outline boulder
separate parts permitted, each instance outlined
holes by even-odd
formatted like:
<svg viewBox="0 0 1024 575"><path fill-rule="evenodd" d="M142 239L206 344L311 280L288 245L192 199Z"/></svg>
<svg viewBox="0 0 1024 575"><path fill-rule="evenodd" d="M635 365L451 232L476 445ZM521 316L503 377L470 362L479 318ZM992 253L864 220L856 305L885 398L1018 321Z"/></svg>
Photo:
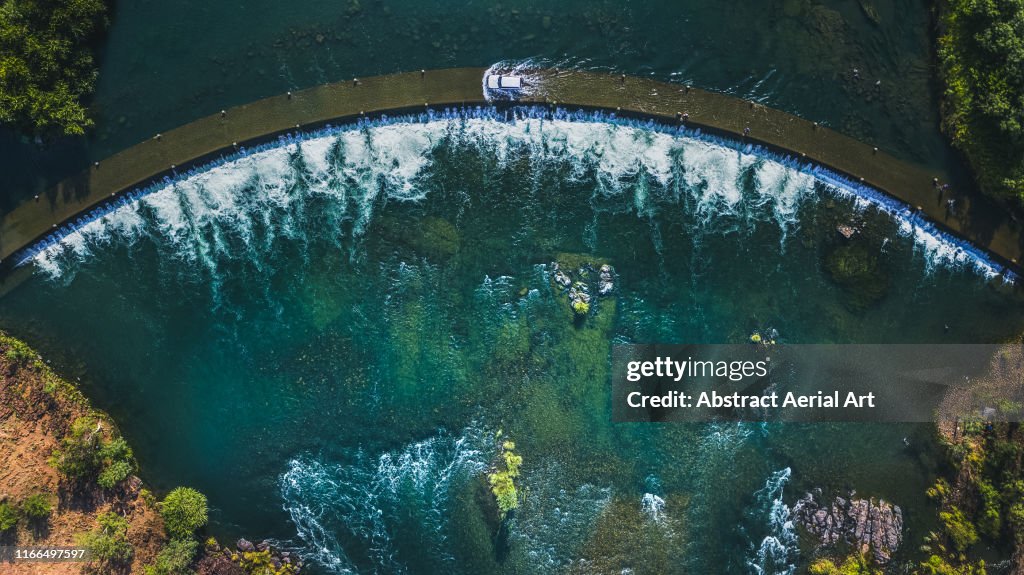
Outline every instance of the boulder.
<svg viewBox="0 0 1024 575"><path fill-rule="evenodd" d="M553 276L555 283L563 288L569 288L572 284L572 280L560 267L557 262L551 264L554 273Z"/></svg>
<svg viewBox="0 0 1024 575"><path fill-rule="evenodd" d="M599 285L598 294L602 296L606 296L611 294L615 287L614 268L607 264L601 266L599 274Z"/></svg>
<svg viewBox="0 0 1024 575"><path fill-rule="evenodd" d="M882 500L856 498L854 493L848 498L836 496L831 503L819 503L814 494L808 493L794 505L793 514L797 522L820 540L822 545L829 546L841 542L848 543L864 554L871 553L877 563L885 565L902 542L903 517L901 509L897 506Z"/></svg>
<svg viewBox="0 0 1024 575"><path fill-rule="evenodd" d="M239 551L244 552L254 552L256 549L255 545L251 542L244 538L242 538L237 541L236 546Z"/></svg>
<svg viewBox="0 0 1024 575"><path fill-rule="evenodd" d="M195 567L195 572L199 575L246 575L245 569L232 562L229 558L219 555L207 555L198 561Z"/></svg>
<svg viewBox="0 0 1024 575"><path fill-rule="evenodd" d="M591 298L587 284L580 282L576 282L570 289L568 295L571 307L576 314L580 316L586 315L589 311Z"/></svg>

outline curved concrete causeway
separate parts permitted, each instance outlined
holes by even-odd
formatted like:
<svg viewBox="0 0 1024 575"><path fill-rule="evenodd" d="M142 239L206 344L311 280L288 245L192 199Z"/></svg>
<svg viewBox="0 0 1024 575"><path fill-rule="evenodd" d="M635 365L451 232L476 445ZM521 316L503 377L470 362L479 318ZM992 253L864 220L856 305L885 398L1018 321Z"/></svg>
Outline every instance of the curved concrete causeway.
<svg viewBox="0 0 1024 575"><path fill-rule="evenodd" d="M281 134L368 115L486 104L482 92L483 68L458 68L386 75L324 85L235 107L174 129L111 156L78 177L64 182L43 197L25 203L0 218L0 258L10 271L12 256L79 215L135 188L231 152L240 146L271 140ZM647 79L580 71L539 70L529 72L540 88L517 103L549 104L564 108L604 109L672 124L685 121L688 126L760 145L807 160L864 183L921 210L923 216L994 255L996 259L1019 274L1022 249L1020 229L1005 216L993 222L993 210L957 196L955 216L947 208L948 195L934 184L945 176L899 160L885 152L799 117L726 95ZM16 283L23 273L4 274L6 284Z"/></svg>

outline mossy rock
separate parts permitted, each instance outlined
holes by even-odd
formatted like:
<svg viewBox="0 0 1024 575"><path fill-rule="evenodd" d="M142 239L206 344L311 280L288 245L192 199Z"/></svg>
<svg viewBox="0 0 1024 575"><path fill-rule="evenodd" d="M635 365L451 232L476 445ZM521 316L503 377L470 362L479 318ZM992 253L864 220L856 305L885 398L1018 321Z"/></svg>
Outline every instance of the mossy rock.
<svg viewBox="0 0 1024 575"><path fill-rule="evenodd" d="M844 303L854 311L862 311L884 298L889 289L891 280L879 261L878 255L871 252L861 244L845 244L836 248L826 257L825 268L832 280L844 290L848 296Z"/></svg>
<svg viewBox="0 0 1024 575"><path fill-rule="evenodd" d="M582 267L587 264L595 269L599 269L601 265L610 264L608 259L599 257L584 253L576 253L560 252L555 255L554 260L563 270L570 271L574 274Z"/></svg>

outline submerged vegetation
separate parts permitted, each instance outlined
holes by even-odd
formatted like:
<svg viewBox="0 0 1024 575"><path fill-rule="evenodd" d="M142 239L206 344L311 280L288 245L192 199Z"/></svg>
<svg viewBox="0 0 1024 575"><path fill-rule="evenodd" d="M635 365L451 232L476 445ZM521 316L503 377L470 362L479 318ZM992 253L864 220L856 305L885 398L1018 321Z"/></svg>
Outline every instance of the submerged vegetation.
<svg viewBox="0 0 1024 575"><path fill-rule="evenodd" d="M0 124L7 124L23 131L43 135L80 135L93 124L82 101L93 92L97 73L93 51L99 33L106 24L106 6L102 0L5 0L0 6Z"/></svg>
<svg viewBox="0 0 1024 575"><path fill-rule="evenodd" d="M1024 0L939 0L942 33L938 41L938 49L941 73L945 83L943 106L943 122L945 130L956 147L963 151L973 168L982 190L992 195L1024 199Z"/></svg>

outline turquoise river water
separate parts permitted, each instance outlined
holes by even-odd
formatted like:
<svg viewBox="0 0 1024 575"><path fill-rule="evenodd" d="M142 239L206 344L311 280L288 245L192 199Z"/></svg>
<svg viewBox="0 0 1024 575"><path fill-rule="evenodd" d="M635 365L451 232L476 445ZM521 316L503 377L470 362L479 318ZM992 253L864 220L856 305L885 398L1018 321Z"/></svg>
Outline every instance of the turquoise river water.
<svg viewBox="0 0 1024 575"><path fill-rule="evenodd" d="M158 491L191 484L210 496L212 533L224 538L270 536L309 559L317 573L667 573L794 574L814 555L790 521L788 505L811 488L881 497L904 507L907 529L898 560L911 559L936 513L923 494L941 468L929 425L612 424L607 386L612 343L743 343L753 330L777 329L782 343L995 342L1019 334L1024 323L1018 294L953 245L856 197L829 178L734 147L598 118L546 118L485 114L396 120L283 141L164 184L34 257L35 277L0 301L0 326L31 343L116 419L139 457L142 477ZM100 59L95 131L84 139L42 147L0 132L0 209L116 151L221 108L318 84L389 72L518 61L629 73L729 92L824 123L911 161L959 171L938 130L926 3L920 1L770 0L676 2L374 1L247 2L118 2ZM613 264L618 286L579 323L551 282L552 265ZM499 532L483 479L504 439L513 439L522 458L522 504ZM836 232L839 223L862 230L847 242Z"/></svg>
<svg viewBox="0 0 1024 575"><path fill-rule="evenodd" d="M792 573L811 556L788 519L788 504L812 487L884 497L907 510L907 554L931 526L934 512L922 495L939 468L928 425L611 424L609 398L610 346L616 342L744 342L753 330L777 329L784 343L1001 341L1019 331L1022 317L1016 292L950 243L882 211L807 171L727 145L595 117L538 118L524 112L396 119L282 141L167 183L36 255L34 279L0 301L3 326L41 347L117 419L138 453L144 477L159 489L187 483L208 493L213 509L211 531L228 537L263 532L296 549L326 573L620 572ZM614 295L597 299L585 321L576 323L564 297L551 283L552 264L612 263L619 279ZM523 457L523 502L499 534L483 479L507 437ZM870 270L854 284L834 281L832 262L842 255ZM845 222L862 230L849 241L835 231Z"/></svg>

